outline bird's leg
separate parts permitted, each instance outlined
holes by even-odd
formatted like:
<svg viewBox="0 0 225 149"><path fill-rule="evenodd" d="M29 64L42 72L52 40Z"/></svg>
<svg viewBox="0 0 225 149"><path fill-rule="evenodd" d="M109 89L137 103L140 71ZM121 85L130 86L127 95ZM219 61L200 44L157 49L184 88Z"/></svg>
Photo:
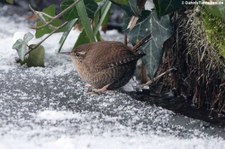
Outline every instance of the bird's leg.
<svg viewBox="0 0 225 149"><path fill-rule="evenodd" d="M90 94L95 93L96 94L100 94L105 92L109 89L106 89L111 85L109 84L106 85L99 89L95 89L93 88L91 92L88 93Z"/></svg>

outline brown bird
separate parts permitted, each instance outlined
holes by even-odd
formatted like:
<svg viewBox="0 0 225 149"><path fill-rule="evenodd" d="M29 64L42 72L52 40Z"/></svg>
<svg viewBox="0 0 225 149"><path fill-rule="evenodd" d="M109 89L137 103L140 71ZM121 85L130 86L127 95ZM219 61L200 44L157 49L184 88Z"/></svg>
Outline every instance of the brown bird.
<svg viewBox="0 0 225 149"><path fill-rule="evenodd" d="M138 59L145 55L142 51L136 51L147 39L147 38L142 39L137 45L132 48L120 42L112 41L103 41L86 44L80 46L74 49L72 53L70 54L73 62L75 65L77 71L81 78L92 86L94 92L103 92L107 90L112 90L117 89L123 86L130 80L134 73L136 65ZM148 38L149 39L150 35Z"/></svg>

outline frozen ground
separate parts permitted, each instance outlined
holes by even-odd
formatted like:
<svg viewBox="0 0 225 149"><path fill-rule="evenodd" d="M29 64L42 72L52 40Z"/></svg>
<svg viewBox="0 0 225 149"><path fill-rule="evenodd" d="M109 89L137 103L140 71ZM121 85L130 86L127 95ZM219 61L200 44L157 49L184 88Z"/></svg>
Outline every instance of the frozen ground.
<svg viewBox="0 0 225 149"><path fill-rule="evenodd" d="M57 42L60 38L60 34L53 36L44 43L46 50L46 68L29 68L15 64L16 51L11 48L14 41L28 31L33 32L25 21L17 16L11 17L6 17L0 16L0 101L0 149L90 149L177 149L225 149L225 140L224 129L211 126L204 122L188 118L159 107L149 105L131 98L127 94L116 91L101 95L86 95L85 85L78 77L69 57L56 54L58 46ZM115 31L111 31L103 36L109 40L121 40L122 36ZM72 47L73 40L78 36L74 32L64 48L65 51Z"/></svg>

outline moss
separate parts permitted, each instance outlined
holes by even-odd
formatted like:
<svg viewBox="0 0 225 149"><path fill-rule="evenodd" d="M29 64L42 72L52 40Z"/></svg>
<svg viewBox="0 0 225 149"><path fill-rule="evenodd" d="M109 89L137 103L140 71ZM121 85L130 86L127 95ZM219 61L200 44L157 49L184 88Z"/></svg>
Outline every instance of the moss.
<svg viewBox="0 0 225 149"><path fill-rule="evenodd" d="M205 10L203 9L201 13L201 18L203 22L203 27L205 31L206 35L206 38L210 44L211 44L219 50L219 54L225 58L225 21L218 17L216 17L210 14Z"/></svg>

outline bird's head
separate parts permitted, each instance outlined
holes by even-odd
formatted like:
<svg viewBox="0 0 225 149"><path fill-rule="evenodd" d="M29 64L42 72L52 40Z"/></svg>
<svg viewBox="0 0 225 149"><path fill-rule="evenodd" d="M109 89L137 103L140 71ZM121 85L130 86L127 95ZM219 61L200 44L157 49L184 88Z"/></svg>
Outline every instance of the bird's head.
<svg viewBox="0 0 225 149"><path fill-rule="evenodd" d="M75 63L82 63L86 56L89 50L89 48L84 45L80 46L74 49L70 54L70 55L72 59Z"/></svg>

